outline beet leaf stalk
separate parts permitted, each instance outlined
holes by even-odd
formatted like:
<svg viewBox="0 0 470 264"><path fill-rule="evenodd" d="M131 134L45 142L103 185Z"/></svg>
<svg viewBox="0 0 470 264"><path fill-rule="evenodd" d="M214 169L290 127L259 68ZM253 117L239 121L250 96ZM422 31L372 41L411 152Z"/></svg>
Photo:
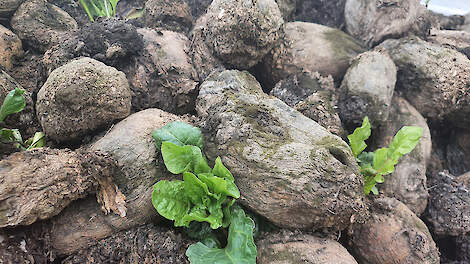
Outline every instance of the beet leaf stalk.
<svg viewBox="0 0 470 264"><path fill-rule="evenodd" d="M119 0L79 0L80 4L87 14L90 20L90 21L94 22L94 19L98 17L104 17L108 18L116 16L116 7Z"/></svg>

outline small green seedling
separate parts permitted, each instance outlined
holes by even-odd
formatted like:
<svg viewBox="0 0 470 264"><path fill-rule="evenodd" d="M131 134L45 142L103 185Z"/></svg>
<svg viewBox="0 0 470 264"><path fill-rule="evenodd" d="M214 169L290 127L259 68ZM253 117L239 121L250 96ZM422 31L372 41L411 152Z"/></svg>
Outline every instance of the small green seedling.
<svg viewBox="0 0 470 264"><path fill-rule="evenodd" d="M228 245L225 249L216 248L220 245L213 235L205 236L203 243L200 242L189 247L186 253L192 264L213 263L249 264L256 263L256 247L253 241L254 224L252 219L246 216L242 209L233 205L240 196L240 192L234 182L234 177L224 165L219 156L215 161L213 168L209 166L204 155L202 154L203 142L201 131L197 128L182 122L173 122L152 133L157 148L161 153L165 166L172 174L183 174L183 181L179 180L168 181L163 179L153 186L152 202L158 213L169 220L173 220L176 227L189 227L192 221L209 223L212 229L229 227Z"/></svg>
<svg viewBox="0 0 470 264"><path fill-rule="evenodd" d="M8 115L20 112L21 111L25 108L26 104L23 95L25 91L19 88L16 88L8 93L3 102L1 107L0 108L0 123L3 122Z"/></svg>
<svg viewBox="0 0 470 264"><path fill-rule="evenodd" d="M98 17L104 17L108 18L116 16L116 8L119 1L120 0L79 0L82 7L85 11L89 17L90 21L94 22L94 19Z"/></svg>
<svg viewBox="0 0 470 264"><path fill-rule="evenodd" d="M44 133L40 132L36 132L33 137L23 142L21 135L18 129L14 129L0 128L0 141L3 143L12 143L18 148L22 150L29 150L34 148L43 147L45 144L45 138ZM8 93L3 102L0 108L0 123L2 123L8 115L14 114L20 112L25 108L26 104L23 95L25 91L19 88L16 88Z"/></svg>
<svg viewBox="0 0 470 264"><path fill-rule="evenodd" d="M352 134L348 136L349 144L354 155L359 164L361 173L364 177L364 192L367 196L371 191L375 194L378 194L378 190L375 184L384 182L384 176L393 172L395 168L394 167L402 156L412 151L418 143L423 133L423 128L414 126L403 126L394 137L391 144L388 148L381 148L373 152L363 152L367 146L365 142L371 135L371 128L368 117L365 117L361 127L354 129L356 130Z"/></svg>

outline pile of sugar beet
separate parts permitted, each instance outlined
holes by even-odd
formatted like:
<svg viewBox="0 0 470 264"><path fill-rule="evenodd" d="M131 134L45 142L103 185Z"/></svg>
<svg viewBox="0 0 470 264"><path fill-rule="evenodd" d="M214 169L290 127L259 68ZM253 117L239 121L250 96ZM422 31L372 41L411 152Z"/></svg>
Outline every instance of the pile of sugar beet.
<svg viewBox="0 0 470 264"><path fill-rule="evenodd" d="M255 238L258 263L408 263L470 263L470 59L470 20L433 14L416 0L124 0L119 1L116 18L100 19L92 23L76 0L1 0L0 8L0 103L8 92L18 87L25 89L26 109L8 117L2 127L18 128L25 139L40 130L46 134L48 147L19 152L9 144L0 143L0 263L189 263L184 253L193 242L182 230L158 215L151 202L152 187L158 180L180 178L167 171L151 137L152 131L174 121L183 121L200 128L204 137L204 152L210 161L219 156L233 174L241 193L239 203L257 219L260 234ZM424 128L423 136L415 149L401 159L394 172L379 187L380 195L363 195L363 180L345 137L368 116L372 124L372 136L368 143L370 150L389 145L396 132L405 124ZM142 17L127 20L127 14L143 9Z"/></svg>

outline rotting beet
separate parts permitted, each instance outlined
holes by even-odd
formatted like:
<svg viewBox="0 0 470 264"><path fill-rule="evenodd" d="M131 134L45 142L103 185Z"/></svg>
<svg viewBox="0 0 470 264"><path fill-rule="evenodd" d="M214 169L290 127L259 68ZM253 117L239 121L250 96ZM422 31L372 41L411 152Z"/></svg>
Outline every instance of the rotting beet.
<svg viewBox="0 0 470 264"><path fill-rule="evenodd" d="M142 37L144 41L144 47L139 56L134 56L123 70L126 74L133 94L132 99L132 109L136 111L155 107L168 112L179 114L195 113L195 101L198 91L198 78L196 72L193 67L191 59L186 53L190 43L187 37L182 33L170 31L160 31L148 29L139 29L138 32Z"/></svg>
<svg viewBox="0 0 470 264"><path fill-rule="evenodd" d="M74 200L84 197L90 193L96 191L101 184L101 191L111 198L113 194L108 191L108 184L112 183L106 179L120 173L119 169L112 159L106 156L91 152L76 152L68 150L59 150L43 148L30 151L17 152L0 161L0 227L23 225L28 225L38 220L51 218L59 213Z"/></svg>
<svg viewBox="0 0 470 264"><path fill-rule="evenodd" d="M214 73L202 84L196 107L199 116L204 120L201 129L205 137L205 152L210 160L220 155L223 162L235 176L236 182L241 194L240 202L277 225L288 228L341 230L348 226L355 217L359 218L365 208L363 202L364 197L363 184L356 162L346 143L315 122L307 118L278 99L263 93L257 80L247 72L229 70L218 73Z"/></svg>
<svg viewBox="0 0 470 264"><path fill-rule="evenodd" d="M157 222L161 219L155 211L151 201L152 185L160 179L171 179L176 177L168 172L155 152L156 148L151 134L153 130L161 127L170 122L183 119L158 109L146 109L130 116L117 124L103 137L93 144L90 150L105 153L115 159L125 174L116 174L111 178L126 198L127 213L125 218L112 214L105 215L101 210L93 197L76 201L69 206L60 214L51 220L52 224L49 230L52 246L62 255L70 254L87 247L90 243L107 237L118 231L153 222Z"/></svg>

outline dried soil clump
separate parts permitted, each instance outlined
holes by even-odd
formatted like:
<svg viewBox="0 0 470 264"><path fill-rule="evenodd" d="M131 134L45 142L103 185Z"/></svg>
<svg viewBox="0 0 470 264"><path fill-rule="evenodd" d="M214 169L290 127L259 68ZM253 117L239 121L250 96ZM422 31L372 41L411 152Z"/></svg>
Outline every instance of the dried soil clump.
<svg viewBox="0 0 470 264"><path fill-rule="evenodd" d="M154 263L177 264L190 264L185 255L186 250L192 242L176 231L172 228L148 224L143 226L138 227L116 233L108 238L98 241L86 249L81 250L65 259L62 264L102 263Z"/></svg>
<svg viewBox="0 0 470 264"><path fill-rule="evenodd" d="M428 177L429 197L428 206L424 216L434 234L441 236L460 236L470 232L470 174L460 176L456 177L450 174L446 171L443 171Z"/></svg>
<svg viewBox="0 0 470 264"><path fill-rule="evenodd" d="M296 0L296 9L294 17L294 21L301 21L315 23L337 28L342 30L345 24L344 12L346 0Z"/></svg>
<svg viewBox="0 0 470 264"><path fill-rule="evenodd" d="M121 69L128 65L131 57L140 53L144 47L144 43L141 36L137 33L137 29L133 26L123 21L115 19L107 19L100 22L88 24L82 28L71 38L53 47L46 52L44 56L43 61L48 73L61 66L78 57L89 57L105 63L106 64Z"/></svg>
<svg viewBox="0 0 470 264"><path fill-rule="evenodd" d="M139 29L138 31L144 41L144 48L139 56L132 57L131 63L123 70L127 75L133 95L132 100L132 108L137 111L144 109L155 107L168 112L179 114L194 113L195 109L195 101L198 91L198 80L197 75L190 58L186 53L189 47L190 43L187 37L181 33L170 31L158 31L147 29Z"/></svg>

